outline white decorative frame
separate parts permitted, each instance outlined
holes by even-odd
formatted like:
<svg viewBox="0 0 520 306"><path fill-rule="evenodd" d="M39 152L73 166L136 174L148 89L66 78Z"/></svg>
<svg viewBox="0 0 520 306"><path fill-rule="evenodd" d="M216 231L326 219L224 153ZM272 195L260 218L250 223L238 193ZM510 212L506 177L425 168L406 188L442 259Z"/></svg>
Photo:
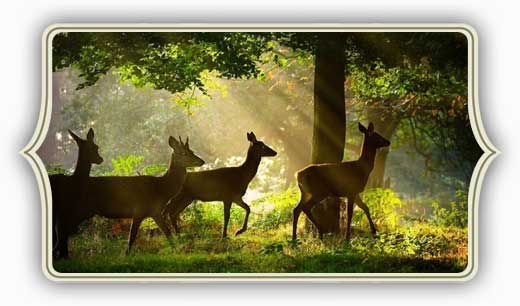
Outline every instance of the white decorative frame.
<svg viewBox="0 0 520 306"><path fill-rule="evenodd" d="M42 203L42 268L46 277L53 281L68 282L368 282L425 282L467 281L476 275L478 264L478 212L480 189L487 169L491 163L500 153L492 144L486 134L481 119L478 98L478 43L476 31L472 27L465 24L55 24L48 27L43 34L42 41L42 94L41 109L36 130L29 143L21 152L31 165L36 175ZM54 270L52 265L51 228L51 215L52 201L48 176L44 165L36 152L43 142L47 133L51 117L52 103L51 62L53 37L58 33L71 31L84 32L195 32L199 31L212 32L239 32L243 31L256 32L272 31L309 32L315 31L354 32L456 32L464 34L468 40L468 112L474 136L484 153L476 165L471 179L468 197L468 264L464 271L457 273L228 273L224 274L208 273L61 273Z"/></svg>

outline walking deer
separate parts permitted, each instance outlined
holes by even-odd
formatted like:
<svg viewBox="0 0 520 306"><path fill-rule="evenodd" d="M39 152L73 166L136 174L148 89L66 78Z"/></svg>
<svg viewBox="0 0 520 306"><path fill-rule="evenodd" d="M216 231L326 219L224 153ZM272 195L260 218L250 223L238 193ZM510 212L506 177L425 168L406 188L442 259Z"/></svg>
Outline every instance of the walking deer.
<svg viewBox="0 0 520 306"><path fill-rule="evenodd" d="M186 167L200 167L205 163L200 157L196 156L190 148L188 138L184 144L181 139L177 140L170 136L169 145L173 150L170 163L167 171L162 177L144 176L121 177L117 176L107 177L93 177L89 178L88 211L83 217L85 219L97 215L109 218L132 218L131 226L126 254L129 254L136 237L141 222L148 217L152 218L170 242L171 232L161 213L168 200L177 194L184 183L187 173Z"/></svg>
<svg viewBox="0 0 520 306"><path fill-rule="evenodd" d="M177 226L177 219L179 214L189 205L195 200L208 201L222 201L224 204L224 223L222 236L227 238L227 229L230 216L231 203L235 203L244 209L246 213L242 228L235 233L236 236L246 231L250 212L250 206L244 202L242 198L246 191L249 184L256 174L262 157L269 157L276 156L277 152L266 145L261 141L257 141L254 132L247 133L247 138L250 143L245 162L241 165L237 167L228 167L205 171L195 172L188 173L186 180L180 192L176 197L171 199L163 212L164 215L168 214L176 232L180 232Z"/></svg>
<svg viewBox="0 0 520 306"><path fill-rule="evenodd" d="M68 257L68 250L67 246L68 234L75 229L73 220L76 216L72 215L81 208L84 204L88 190L88 180L92 164L99 164L103 162L103 158L98 154L98 147L94 142L94 132L92 128L88 132L86 140L82 139L70 130L68 132L75 141L78 146L78 157L74 172L71 176L60 174L49 176L52 198L52 218L53 256L56 258L64 258Z"/></svg>
<svg viewBox="0 0 520 306"><path fill-rule="evenodd" d="M350 229L354 204L356 202L360 208L364 211L370 224L372 234L376 234L376 229L371 218L368 206L362 201L359 195L365 188L369 176L374 166L375 155L378 148L390 146L390 142L379 134L374 131L374 125L370 122L368 129L359 123L359 130L364 134L364 138L362 150L360 158L355 161L336 163L316 164L310 165L296 173L296 177L301 194L301 199L299 203L293 211L293 228L292 237L295 241L297 234L297 226L299 215L303 211L319 231L320 238L323 238L323 232L311 213L312 208L327 197L347 197L348 201L347 208L347 223L345 239L350 241Z"/></svg>

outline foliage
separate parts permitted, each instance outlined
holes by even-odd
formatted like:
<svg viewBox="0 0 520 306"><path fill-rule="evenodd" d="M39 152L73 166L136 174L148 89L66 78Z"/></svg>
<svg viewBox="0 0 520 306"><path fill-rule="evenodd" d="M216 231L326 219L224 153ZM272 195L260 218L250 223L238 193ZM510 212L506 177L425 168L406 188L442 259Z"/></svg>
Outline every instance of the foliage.
<svg viewBox="0 0 520 306"><path fill-rule="evenodd" d="M71 174L70 170L66 169L61 165L48 165L47 167L46 165L46 170L48 174L48 175L52 175L61 174L69 175Z"/></svg>
<svg viewBox="0 0 520 306"><path fill-rule="evenodd" d="M368 114L374 113L381 118L382 122L394 120L402 123L394 138L396 143L407 146L409 151L421 155L424 159L427 172L448 173L459 180L469 180L474 166L480 156L481 152L471 133L466 132L471 129L467 111L468 104L467 71L467 66L457 67L449 66L439 68L431 64L429 57L423 57L419 63L414 63L405 60L401 66L389 67L378 61L359 66L351 66L351 73L349 79L350 89L354 97L351 103L353 112L357 109L366 110Z"/></svg>
<svg viewBox="0 0 520 306"><path fill-rule="evenodd" d="M142 169L142 174L145 175L154 176L158 176L163 174L167 172L168 166L165 164L152 164L147 166Z"/></svg>
<svg viewBox="0 0 520 306"><path fill-rule="evenodd" d="M434 201L432 204L433 212L432 221L435 225L439 226L448 227L450 226L462 228L466 228L468 225L468 201L467 192L464 190L458 190L456 194L456 200L451 202L450 203L450 207L448 208L441 207L439 203Z"/></svg>
<svg viewBox="0 0 520 306"><path fill-rule="evenodd" d="M119 176L126 176L135 175L135 169L143 162L144 158L143 156L128 155L126 156L121 156L116 159L112 159L113 169L112 175Z"/></svg>
<svg viewBox="0 0 520 306"><path fill-rule="evenodd" d="M371 216L377 228L383 228L387 230L394 230L400 225L401 217L398 210L404 205L401 201L391 189L376 188L367 190L363 194L363 200L370 210ZM359 224L363 227L368 228L368 222L363 212L359 210L353 215L353 224Z"/></svg>
<svg viewBox="0 0 520 306"><path fill-rule="evenodd" d="M202 74L206 71L216 71L220 77L231 78L249 77L256 78L259 73L256 62L260 60L262 53L268 50L267 41L263 35L252 35L248 33L229 32L225 33L133 33L129 32L97 33L69 32L57 34L53 41L53 67L54 71L72 66L80 70L83 82L78 85L79 89L93 85L112 68L120 70L120 80L130 82L138 87L151 87L157 89L165 89L172 93L180 92L188 88L196 88L203 92L207 91L205 90Z"/></svg>
<svg viewBox="0 0 520 306"><path fill-rule="evenodd" d="M299 190L295 187L291 187L283 192L270 194L254 202L253 203L253 207L257 212L254 221L250 227L260 230L270 230L277 229L292 221L292 212L299 200Z"/></svg>
<svg viewBox="0 0 520 306"><path fill-rule="evenodd" d="M398 67L387 67L381 62L370 63L360 68L352 67L350 78L351 84L350 88L357 100L367 103L377 103L371 107L379 107L388 108L388 111L406 113L410 116L423 115L437 116L444 119L448 117L462 116L466 115L467 95L466 75L462 75L461 79L456 78L461 71L453 70L446 71L434 70L426 57L422 62L417 65L405 61L403 65ZM384 105L376 105L380 102Z"/></svg>

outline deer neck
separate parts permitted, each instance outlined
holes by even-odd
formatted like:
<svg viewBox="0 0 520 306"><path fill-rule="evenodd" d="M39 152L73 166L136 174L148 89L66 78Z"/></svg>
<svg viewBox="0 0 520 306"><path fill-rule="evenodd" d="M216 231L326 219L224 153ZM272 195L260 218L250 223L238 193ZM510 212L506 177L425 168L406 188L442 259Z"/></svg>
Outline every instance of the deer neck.
<svg viewBox="0 0 520 306"><path fill-rule="evenodd" d="M82 151L78 151L78 157L75 169L73 175L75 177L83 179L88 179L91 169L91 164L88 159Z"/></svg>
<svg viewBox="0 0 520 306"><path fill-rule="evenodd" d="M185 166L180 164L175 158L175 155L172 155L168 169L165 175L164 176L169 179L173 179L177 177L181 177L186 175L187 171Z"/></svg>
<svg viewBox="0 0 520 306"><path fill-rule="evenodd" d="M376 148L372 146L371 146L365 141L363 144L362 151L361 155L358 161L359 161L360 164L364 174L368 177L369 173L370 174L374 167L376 152Z"/></svg>
<svg viewBox="0 0 520 306"><path fill-rule="evenodd" d="M261 157L254 155L251 148L247 151L247 155L246 159L242 165L240 166L244 174L244 178L248 179L248 182L252 180L256 174L261 160Z"/></svg>

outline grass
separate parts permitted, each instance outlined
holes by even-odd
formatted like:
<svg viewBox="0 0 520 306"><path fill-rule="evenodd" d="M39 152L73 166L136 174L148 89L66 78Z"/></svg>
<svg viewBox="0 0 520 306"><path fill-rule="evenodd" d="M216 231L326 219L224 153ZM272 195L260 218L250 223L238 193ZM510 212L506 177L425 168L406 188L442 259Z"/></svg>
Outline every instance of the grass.
<svg viewBox="0 0 520 306"><path fill-rule="evenodd" d="M367 233L356 231L355 234L363 236L353 238L351 243L344 243L341 239L331 236L326 237L324 241L308 236L294 243L288 239L289 228L283 230L259 233L254 231L246 232L242 236L224 239L218 237L219 230L213 235L197 235L183 234L173 239L173 246L169 245L165 238L159 235L152 236L140 235L130 256L124 256L126 240L121 237L112 239L100 238L92 240L80 235L71 240L71 259L55 261L54 266L58 272L81 272L88 273L123 272L141 273L150 272L187 273L191 272L206 273L254 272L259 273L289 273L308 272L333 273L392 272L459 272L465 269L467 258L464 242L464 233L456 230L446 236L416 235L417 244L410 244L411 233L382 234L374 238L366 237ZM399 237L394 241L387 241L388 237ZM428 242L436 239L440 245ZM420 245L421 238L424 245Z"/></svg>
<svg viewBox="0 0 520 306"><path fill-rule="evenodd" d="M294 189L283 193L272 195L252 203L252 213L248 231L236 238L232 235L241 225L244 213L238 208L232 209L229 233L231 238L221 239L222 217L222 204L194 204L184 213L181 228L182 233L174 236L170 245L160 232L148 223L141 229L131 254L125 257L127 227L114 227L114 221L98 218L86 225L79 235L72 238L70 242L71 258L54 262L54 269L64 273L266 273L364 273L417 272L442 273L463 271L467 264L467 229L440 225L423 219L403 221L386 206L382 210L379 204L397 202L378 199L367 203L373 211L374 219L379 229L378 236L372 237L369 233L365 218L358 212L354 219L352 240L347 244L341 237L329 235L322 241L303 231L303 221L299 230L299 241L290 241L292 210L298 196ZM385 197L394 195L386 193Z"/></svg>

